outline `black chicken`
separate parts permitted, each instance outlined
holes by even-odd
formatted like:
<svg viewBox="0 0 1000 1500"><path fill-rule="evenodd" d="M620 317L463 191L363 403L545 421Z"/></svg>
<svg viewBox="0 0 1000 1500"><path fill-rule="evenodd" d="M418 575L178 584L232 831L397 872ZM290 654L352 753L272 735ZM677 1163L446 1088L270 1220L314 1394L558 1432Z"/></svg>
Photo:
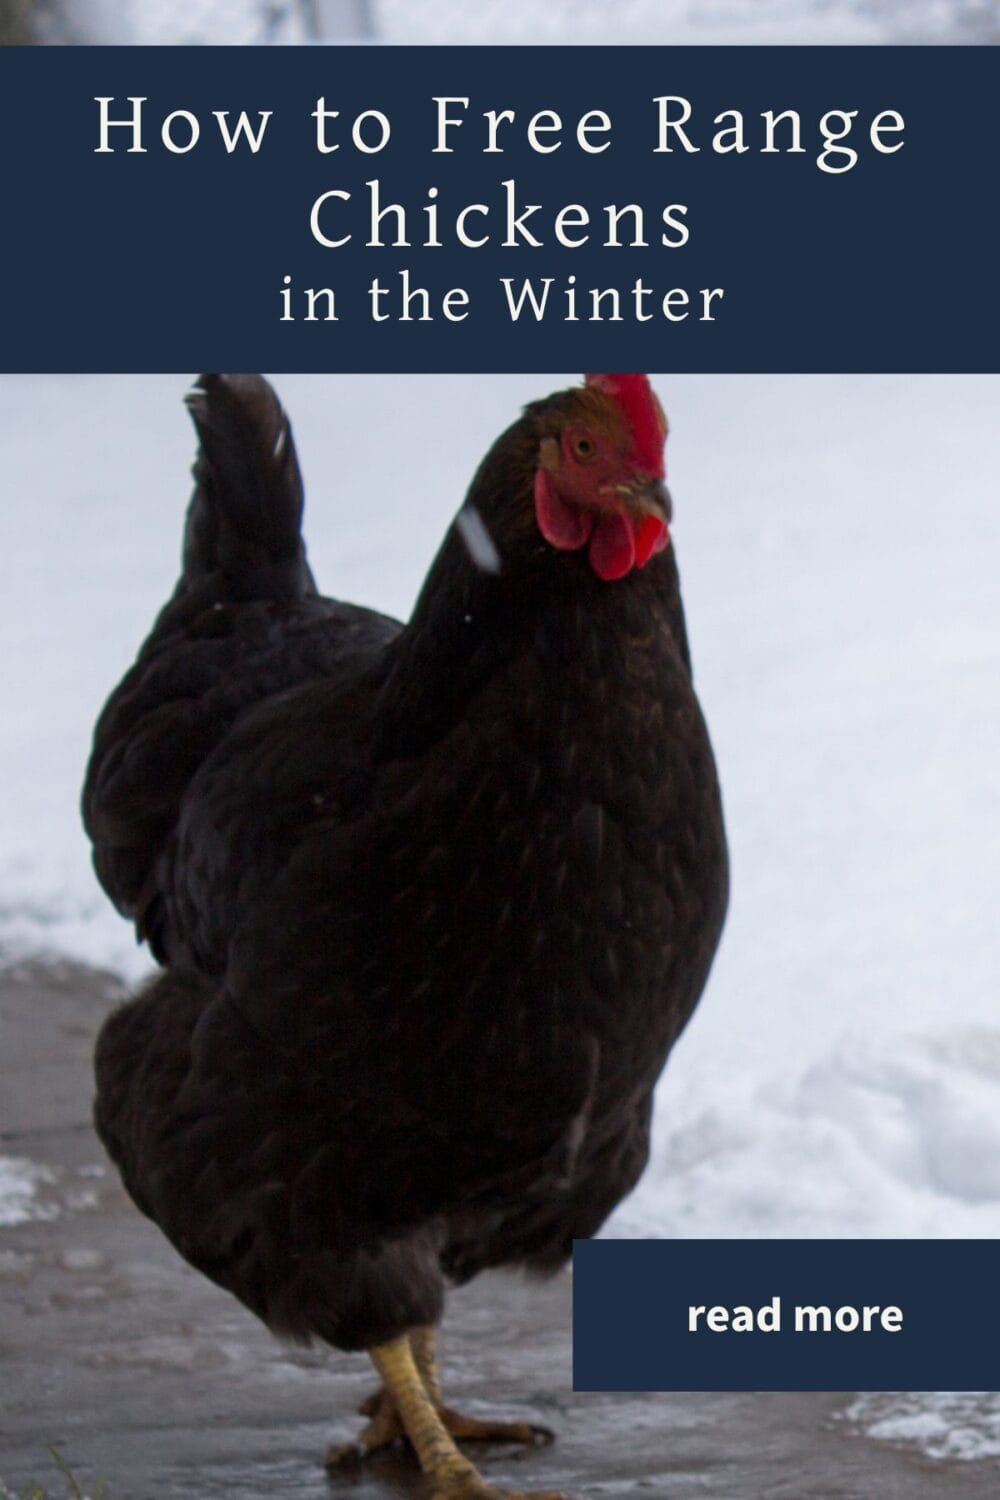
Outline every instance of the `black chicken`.
<svg viewBox="0 0 1000 1500"><path fill-rule="evenodd" d="M97 1045L97 1127L132 1196L188 1261L238 1297L279 1335L368 1351L384 1382L361 1446L368 1451L405 1433L441 1500L499 1496L455 1446L454 1437L534 1437L536 1429L466 1420L442 1406L433 1345L446 1285L500 1264L554 1271L636 1183L647 1160L653 1086L706 981L725 913L726 853L715 764L694 692L662 475L666 421L645 375L593 375L581 386L533 403L489 451L430 571L409 625L318 595L300 542L301 483L289 425L270 387L257 376L203 376L188 399L201 442L178 587L98 722L82 803L100 881L164 967L164 973L108 1020Z"/></svg>

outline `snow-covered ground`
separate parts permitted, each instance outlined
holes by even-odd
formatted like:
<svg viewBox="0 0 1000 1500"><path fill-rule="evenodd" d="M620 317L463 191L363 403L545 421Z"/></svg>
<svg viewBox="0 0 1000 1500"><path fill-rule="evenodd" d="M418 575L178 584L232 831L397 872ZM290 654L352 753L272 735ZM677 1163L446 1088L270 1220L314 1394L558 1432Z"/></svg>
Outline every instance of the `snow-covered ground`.
<svg viewBox="0 0 1000 1500"><path fill-rule="evenodd" d="M669 468L696 676L720 760L733 855L734 899L722 951L702 1006L671 1062L659 1102L654 1160L641 1186L611 1222L614 1234L1000 1236L1000 694L1000 505L1000 377L663 377L656 382L672 421ZM9 957L42 951L70 954L136 976L145 963L94 883L75 805L94 714L134 651L174 577L192 443L180 377L0 377L0 460L8 488L0 514L3 721L0 725L0 942ZM522 402L566 382L567 377L281 377L276 383L294 418L308 486L307 530L314 567L325 590L404 615L480 454ZM881 1435L940 1449L954 1422L928 1403L889 1408L884 1399L854 1415ZM964 1446L1000 1454L1000 1407Z"/></svg>
<svg viewBox="0 0 1000 1500"><path fill-rule="evenodd" d="M543 7L534 0L487 0L477 6L462 6L451 0L377 0L376 15L382 40L406 42L502 42L620 44L854 44L904 42L996 41L998 36L998 11L992 0L621 0L613 7L604 0L549 0Z"/></svg>
<svg viewBox="0 0 1000 1500"><path fill-rule="evenodd" d="M297 43L318 39L333 41L348 38L408 43L777 44L797 43L994 42L1000 40L1000 8L995 0L621 0L615 5L598 0L480 0L474 5L461 0L186 0L183 6L168 0L36 0L48 17L46 24L50 39L118 43Z"/></svg>

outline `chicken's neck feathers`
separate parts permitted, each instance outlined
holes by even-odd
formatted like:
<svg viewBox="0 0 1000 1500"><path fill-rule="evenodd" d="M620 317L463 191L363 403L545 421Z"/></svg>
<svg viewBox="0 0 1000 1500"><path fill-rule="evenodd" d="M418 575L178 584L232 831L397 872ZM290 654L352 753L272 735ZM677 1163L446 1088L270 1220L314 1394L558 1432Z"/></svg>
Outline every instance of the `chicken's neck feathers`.
<svg viewBox="0 0 1000 1500"><path fill-rule="evenodd" d="M452 526L430 571L409 624L390 645L377 714L376 750L390 757L415 754L472 711L478 693L499 674L508 674L524 654L535 658L553 702L583 701L612 682L624 691L636 680L636 661L645 661L648 669L637 673L649 691L657 692L661 666L688 685L690 667L677 569L672 549L655 558L646 569L609 583L594 576L583 554L556 553L539 535L512 552L499 537L500 568L496 573L477 567L457 526Z"/></svg>

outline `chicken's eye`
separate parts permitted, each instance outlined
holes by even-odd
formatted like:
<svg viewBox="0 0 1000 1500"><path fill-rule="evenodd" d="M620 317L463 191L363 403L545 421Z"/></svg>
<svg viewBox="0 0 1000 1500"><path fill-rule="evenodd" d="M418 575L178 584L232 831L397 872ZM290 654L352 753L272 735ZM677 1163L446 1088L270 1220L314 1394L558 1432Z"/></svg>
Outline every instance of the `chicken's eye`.
<svg viewBox="0 0 1000 1500"><path fill-rule="evenodd" d="M585 435L579 435L572 441L572 450L575 457L582 462L588 462L597 456L597 447L593 440Z"/></svg>

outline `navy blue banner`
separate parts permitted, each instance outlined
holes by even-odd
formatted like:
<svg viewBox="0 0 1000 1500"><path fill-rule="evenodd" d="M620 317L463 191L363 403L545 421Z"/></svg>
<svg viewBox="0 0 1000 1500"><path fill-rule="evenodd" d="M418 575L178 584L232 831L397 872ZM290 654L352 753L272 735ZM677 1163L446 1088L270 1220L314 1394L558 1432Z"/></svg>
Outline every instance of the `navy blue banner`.
<svg viewBox="0 0 1000 1500"><path fill-rule="evenodd" d="M996 48L161 48L0 48L0 131L4 185L2 366L8 370L492 370L590 366L719 371L981 371L997 369L998 312L995 110L1000 56Z"/></svg>
<svg viewBox="0 0 1000 1500"><path fill-rule="evenodd" d="M900 1240L618 1241L581 1241L574 1246L573 1383L576 1390L927 1391L1000 1389L1000 1299L997 1243L989 1241Z"/></svg>

